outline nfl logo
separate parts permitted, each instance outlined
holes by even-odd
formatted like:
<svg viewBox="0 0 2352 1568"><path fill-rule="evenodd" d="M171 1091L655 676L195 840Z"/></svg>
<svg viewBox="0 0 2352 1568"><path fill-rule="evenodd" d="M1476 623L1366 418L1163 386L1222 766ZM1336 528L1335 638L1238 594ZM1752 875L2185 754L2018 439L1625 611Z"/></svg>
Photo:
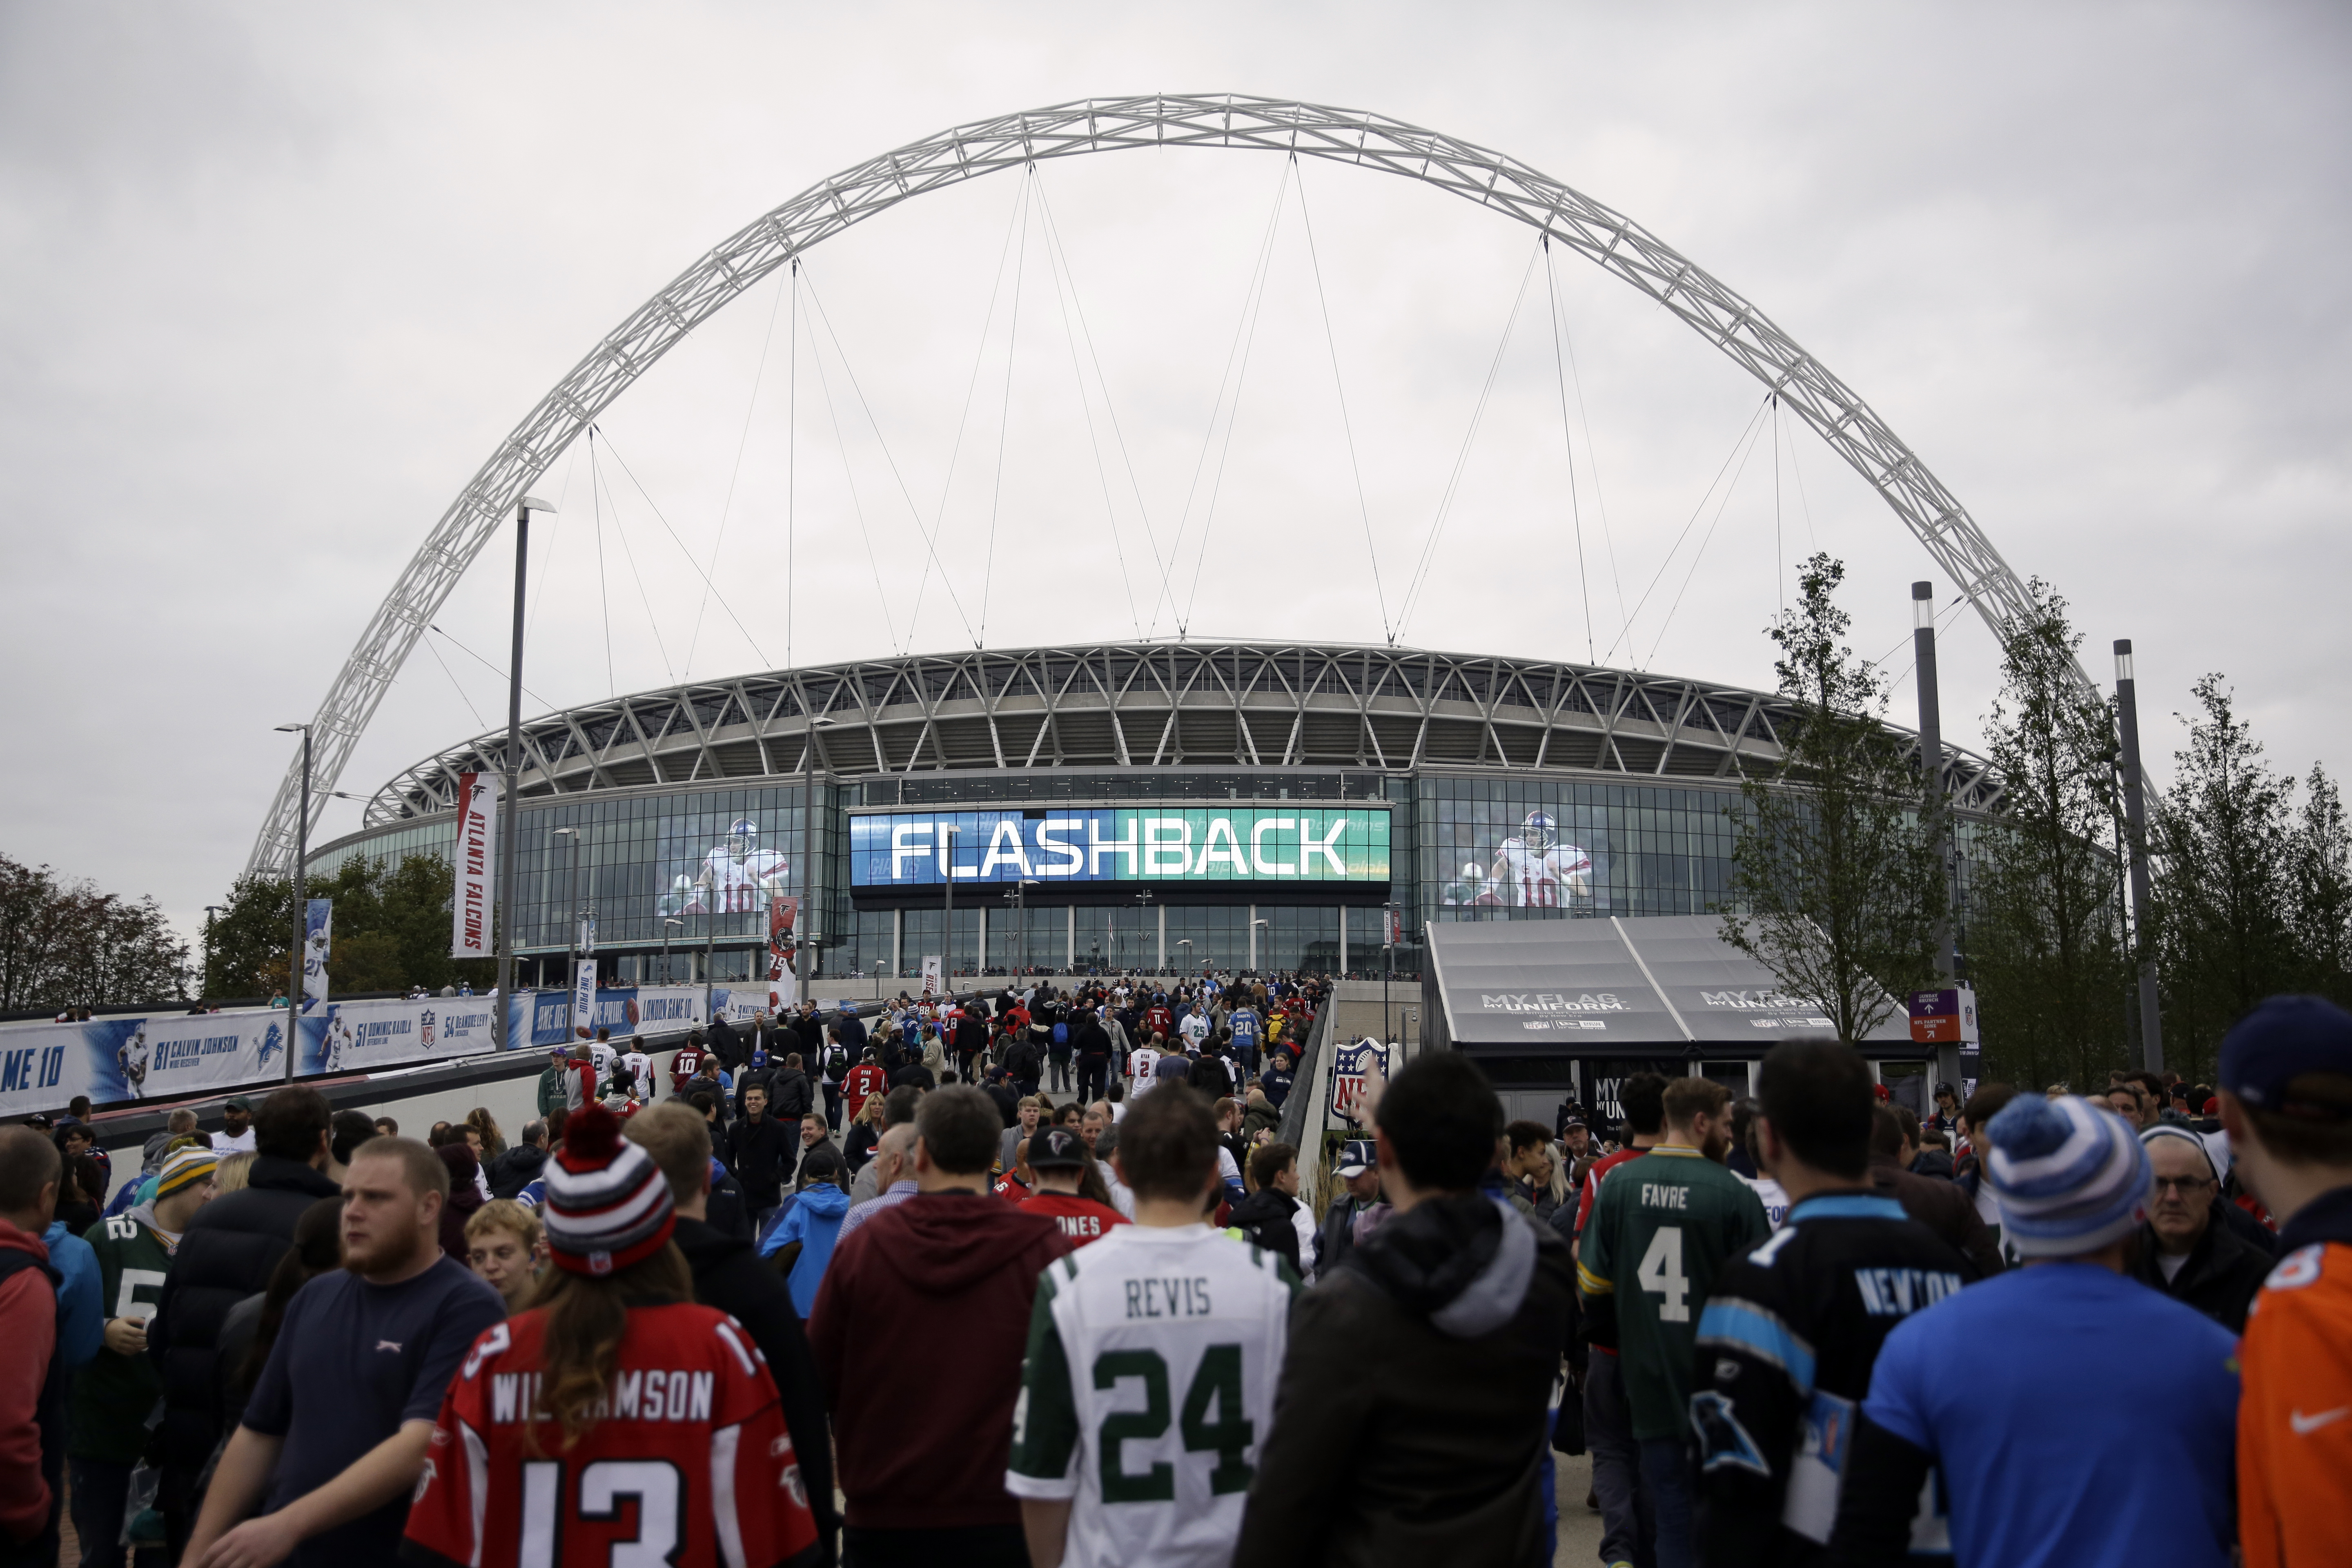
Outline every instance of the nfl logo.
<svg viewBox="0 0 2352 1568"><path fill-rule="evenodd" d="M436 1029L436 1020L434 1012L429 1008L422 1011L420 1021L421 1046L429 1049L435 1042Z"/></svg>
<svg viewBox="0 0 2352 1568"><path fill-rule="evenodd" d="M1383 1047L1368 1039L1356 1045L1342 1047L1335 1053L1331 1104L1333 1113L1350 1121L1359 1121L1358 1105L1363 1091L1368 1071L1379 1071L1385 1079L1386 1053Z"/></svg>
<svg viewBox="0 0 2352 1568"><path fill-rule="evenodd" d="M592 1275L600 1277L611 1273L614 1266L612 1256L608 1251L594 1251L588 1254L587 1262Z"/></svg>

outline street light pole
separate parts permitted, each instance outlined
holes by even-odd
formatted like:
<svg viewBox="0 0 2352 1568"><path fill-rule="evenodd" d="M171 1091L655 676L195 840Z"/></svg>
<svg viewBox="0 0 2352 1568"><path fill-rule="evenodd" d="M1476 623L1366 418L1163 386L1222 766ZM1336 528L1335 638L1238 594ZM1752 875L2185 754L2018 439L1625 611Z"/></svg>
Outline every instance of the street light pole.
<svg viewBox="0 0 2352 1568"><path fill-rule="evenodd" d="M942 944L943 985L952 973L952 888L954 872L952 841L957 829L953 825L942 824L939 826L943 847L943 924Z"/></svg>
<svg viewBox="0 0 2352 1568"><path fill-rule="evenodd" d="M812 936L815 855L815 816L814 792L816 728L831 726L835 721L827 716L811 717L805 731L803 778L803 792L801 907L794 943L794 962L797 994L803 1004L809 997L809 949L813 942L803 939Z"/></svg>
<svg viewBox="0 0 2352 1568"><path fill-rule="evenodd" d="M302 763L296 843L290 871L293 942L289 974L285 1079L290 1083L299 1049L299 1001L302 991L303 949L307 939L305 868L311 775L311 725L289 723L276 727L279 732L300 732L302 744Z"/></svg>
<svg viewBox="0 0 2352 1568"><path fill-rule="evenodd" d="M684 921L674 918L665 918L663 921L663 983L666 986L673 982L674 976L670 960L670 928L683 928Z"/></svg>
<svg viewBox="0 0 2352 1568"><path fill-rule="evenodd" d="M2149 877L2144 776L2141 765L2132 645L2128 638L2114 642L2116 704L2122 750L2122 770L2130 851L2129 878L2132 895L2133 933L2138 952L2138 991L2141 1023L2141 1065L2146 1070L2160 1073L2165 1069L2158 968L2149 928L2152 894Z"/></svg>
<svg viewBox="0 0 2352 1568"><path fill-rule="evenodd" d="M508 726L499 840L497 1005L493 1008L493 1036L498 1049L509 1048L508 1018L512 999L517 837L519 830L518 795L521 752L520 719L526 604L526 582L529 517L533 510L554 515L554 507L527 495L516 502L517 547L513 590Z"/></svg>

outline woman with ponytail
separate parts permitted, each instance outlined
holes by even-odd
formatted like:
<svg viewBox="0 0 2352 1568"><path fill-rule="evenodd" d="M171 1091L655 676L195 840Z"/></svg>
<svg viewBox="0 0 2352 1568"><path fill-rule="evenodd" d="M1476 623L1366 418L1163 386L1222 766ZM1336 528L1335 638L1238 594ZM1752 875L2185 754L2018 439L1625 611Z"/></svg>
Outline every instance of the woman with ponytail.
<svg viewBox="0 0 2352 1568"><path fill-rule="evenodd" d="M408 1555L478 1568L511 1568L526 1559L555 1568L599 1568L627 1554L686 1568L757 1568L816 1559L817 1535L773 1383L747 1336L726 1314L693 1303L690 1268L672 1240L676 1215L667 1180L643 1148L622 1140L620 1121L598 1104L572 1115L561 1149L547 1162L542 1217L552 1264L522 1311L478 1339L444 1401L424 1484L407 1523Z"/></svg>

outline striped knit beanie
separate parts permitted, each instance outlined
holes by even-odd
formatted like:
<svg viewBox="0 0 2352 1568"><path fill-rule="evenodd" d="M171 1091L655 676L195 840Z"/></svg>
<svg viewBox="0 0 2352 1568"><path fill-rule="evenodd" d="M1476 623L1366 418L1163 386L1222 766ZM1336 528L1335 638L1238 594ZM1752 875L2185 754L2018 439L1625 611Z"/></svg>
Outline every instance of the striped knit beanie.
<svg viewBox="0 0 2352 1568"><path fill-rule="evenodd" d="M160 1200L214 1177L217 1168L218 1157L211 1149L192 1146L177 1150L167 1158L160 1168L154 1198Z"/></svg>
<svg viewBox="0 0 2352 1568"><path fill-rule="evenodd" d="M2118 1116L2075 1096L2053 1100L2021 1096L1990 1120L1985 1131L1991 1147L1983 1169L2000 1205L2003 1241L2025 1258L2077 1256L2098 1250L2129 1233L2143 1219L2153 1189L2150 1162L2136 1132Z"/></svg>
<svg viewBox="0 0 2352 1568"><path fill-rule="evenodd" d="M674 1205L666 1178L643 1148L622 1138L620 1120L600 1103L592 1103L572 1115L565 1127L562 1146L546 1166L542 1218L553 1262L572 1272L601 1277L644 1262L670 1240L675 1226Z"/></svg>

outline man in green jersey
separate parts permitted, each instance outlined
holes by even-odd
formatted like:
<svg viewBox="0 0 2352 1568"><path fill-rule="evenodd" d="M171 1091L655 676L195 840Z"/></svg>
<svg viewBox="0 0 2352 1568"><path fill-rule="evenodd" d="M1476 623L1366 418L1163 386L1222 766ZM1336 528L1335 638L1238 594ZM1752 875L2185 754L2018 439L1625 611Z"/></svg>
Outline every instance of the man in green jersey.
<svg viewBox="0 0 2352 1568"><path fill-rule="evenodd" d="M196 1212L214 1196L217 1156L208 1148L189 1147L173 1152L162 1166L153 1200L91 1226L84 1235L99 1261L104 1328L101 1348L73 1377L68 1451L72 1519L89 1568L119 1568L126 1554L120 1542L131 1475L148 1441L147 1420L162 1391L159 1372L146 1352L146 1322L154 1312L181 1235Z"/></svg>
<svg viewBox="0 0 2352 1568"><path fill-rule="evenodd" d="M1645 1485L1655 1501L1657 1568L1695 1568L1694 1489L1688 1453L1688 1398L1698 1321L1717 1273L1727 1260L1763 1243L1771 1232L1757 1194L1720 1163L1730 1148L1729 1093L1723 1086L1700 1078L1672 1079L1664 1092L1665 1138L1643 1157L1601 1184L1580 1244L1579 1276L1594 1343L1617 1346Z"/></svg>

